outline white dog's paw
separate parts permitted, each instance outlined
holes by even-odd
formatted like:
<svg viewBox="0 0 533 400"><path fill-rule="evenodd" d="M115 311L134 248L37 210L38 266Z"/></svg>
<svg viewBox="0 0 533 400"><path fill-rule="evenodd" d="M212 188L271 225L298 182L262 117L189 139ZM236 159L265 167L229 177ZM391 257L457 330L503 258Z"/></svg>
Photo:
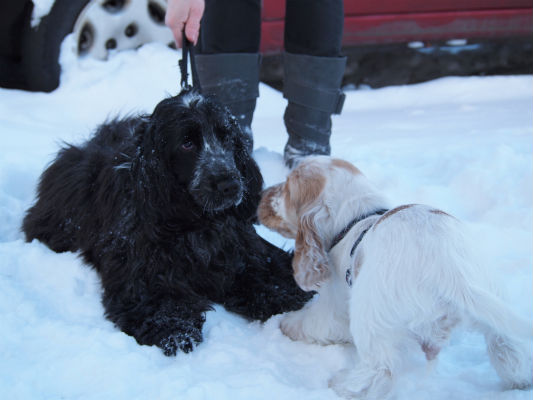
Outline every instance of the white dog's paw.
<svg viewBox="0 0 533 400"><path fill-rule="evenodd" d="M306 336L303 332L303 326L304 314L301 310L287 313L282 317L280 324L280 328L283 333L284 334L293 340L298 341L308 341Z"/></svg>
<svg viewBox="0 0 533 400"><path fill-rule="evenodd" d="M366 390L367 388L362 385L357 385L357 382L353 382L353 378L352 377L353 373L353 369L343 369L338 372L329 380L328 385L339 396L346 399L364 399L366 394Z"/></svg>
<svg viewBox="0 0 533 400"><path fill-rule="evenodd" d="M334 320L331 315L327 317L317 314L313 308L305 308L301 310L287 313L282 318L280 325L281 331L287 336L293 340L316 344L325 345L344 343L353 343L348 327L348 323L340 323Z"/></svg>
<svg viewBox="0 0 533 400"><path fill-rule="evenodd" d="M392 381L390 373L384 370L373 370L369 368L360 368L354 369L344 369L336 373L334 377L329 380L329 387L333 389L337 395L346 399L385 400L389 398Z"/></svg>

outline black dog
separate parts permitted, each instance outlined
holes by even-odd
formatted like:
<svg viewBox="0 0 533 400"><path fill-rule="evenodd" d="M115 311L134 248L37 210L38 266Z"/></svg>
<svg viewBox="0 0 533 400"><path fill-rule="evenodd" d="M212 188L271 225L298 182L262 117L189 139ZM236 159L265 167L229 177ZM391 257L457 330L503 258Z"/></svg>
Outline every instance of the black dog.
<svg viewBox="0 0 533 400"><path fill-rule="evenodd" d="M201 331L206 312L214 302L249 319L265 320L275 314L300 308L310 297L294 284L290 255L271 245L256 234L253 225L263 183L258 167L247 151L247 138L231 115L213 101L190 91L159 102L152 115L118 120L100 126L93 138L81 146L68 146L62 149L40 178L37 202L27 213L22 226L28 241L37 238L56 252L80 251L85 261L94 266L100 275L103 287L103 302L107 317L126 333L135 337L139 344L160 346L166 355L174 355L178 349L187 352L203 339Z"/></svg>

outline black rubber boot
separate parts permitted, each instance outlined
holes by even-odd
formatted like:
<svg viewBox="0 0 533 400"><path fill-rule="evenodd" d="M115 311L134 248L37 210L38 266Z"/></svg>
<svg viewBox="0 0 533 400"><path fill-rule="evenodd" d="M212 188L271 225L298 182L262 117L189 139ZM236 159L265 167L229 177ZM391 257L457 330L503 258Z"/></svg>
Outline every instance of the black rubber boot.
<svg viewBox="0 0 533 400"><path fill-rule="evenodd" d="M251 125L256 104L256 99L259 95L258 87L259 83L260 55L255 53L221 53L217 54L196 54L196 65L201 86L205 95L215 95L220 103L226 106L239 122L243 130L249 138L249 146L250 154L253 149L253 139Z"/></svg>
<svg viewBox="0 0 533 400"><path fill-rule="evenodd" d="M322 57L284 53L284 69L285 73L283 95L289 101L284 116L284 121L289 137L284 150L284 157L285 163L289 168L293 168L305 157L311 155L329 155L331 151L329 142L331 134L331 114L340 114L344 101L345 96L340 89L346 63L346 57Z"/></svg>

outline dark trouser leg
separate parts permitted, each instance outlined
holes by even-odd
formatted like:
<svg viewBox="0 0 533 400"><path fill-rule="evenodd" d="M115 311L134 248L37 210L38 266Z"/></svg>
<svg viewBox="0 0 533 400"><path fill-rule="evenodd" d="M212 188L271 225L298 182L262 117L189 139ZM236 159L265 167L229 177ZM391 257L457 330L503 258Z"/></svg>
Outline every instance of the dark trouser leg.
<svg viewBox="0 0 533 400"><path fill-rule="evenodd" d="M260 40L261 0L207 0L199 37L197 63L199 78L204 92L209 95L215 95L220 103L228 107L240 122L242 128L251 135L250 127L252 120L258 94L260 62L259 48Z"/></svg>
<svg viewBox="0 0 533 400"><path fill-rule="evenodd" d="M342 0L287 0L286 15L284 69L285 67L284 97L288 99L288 104L285 112L284 119L289 137L284 156L286 164L291 168L307 155L316 154L330 154L331 115L340 113L344 97L340 90L346 61L341 55L341 48L344 14Z"/></svg>

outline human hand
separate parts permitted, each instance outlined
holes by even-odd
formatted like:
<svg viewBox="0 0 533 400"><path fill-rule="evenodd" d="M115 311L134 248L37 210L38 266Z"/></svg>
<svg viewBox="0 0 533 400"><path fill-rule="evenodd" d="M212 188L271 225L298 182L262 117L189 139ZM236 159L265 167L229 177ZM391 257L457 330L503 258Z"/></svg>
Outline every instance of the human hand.
<svg viewBox="0 0 533 400"><path fill-rule="evenodd" d="M204 12L205 4L204 0L168 0L165 18L165 24L170 28L173 33L176 45L181 48L182 46L182 32L185 27L185 34L188 40L195 44L197 43L200 26L200 21Z"/></svg>

